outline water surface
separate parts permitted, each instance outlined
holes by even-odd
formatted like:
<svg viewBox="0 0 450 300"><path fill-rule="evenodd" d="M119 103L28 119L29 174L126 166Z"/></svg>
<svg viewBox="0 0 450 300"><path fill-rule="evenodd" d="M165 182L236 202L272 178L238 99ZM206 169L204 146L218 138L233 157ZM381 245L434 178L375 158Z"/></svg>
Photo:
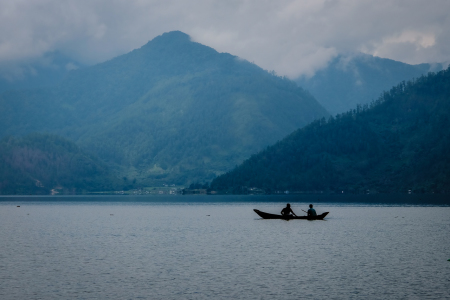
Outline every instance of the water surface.
<svg viewBox="0 0 450 300"><path fill-rule="evenodd" d="M0 299L159 299L299 299L303 298L324 299L450 299L450 271L450 206L398 204L336 203L320 202L315 205L317 212L330 211L325 221L284 220L262 220L253 212L253 208L278 214L287 199L247 198L237 197L209 200L205 197L191 198L157 198L103 197L99 202L86 197L47 198L43 197L33 198L3 198L0 204ZM295 212L301 214L301 209L307 209L308 202L290 201Z"/></svg>

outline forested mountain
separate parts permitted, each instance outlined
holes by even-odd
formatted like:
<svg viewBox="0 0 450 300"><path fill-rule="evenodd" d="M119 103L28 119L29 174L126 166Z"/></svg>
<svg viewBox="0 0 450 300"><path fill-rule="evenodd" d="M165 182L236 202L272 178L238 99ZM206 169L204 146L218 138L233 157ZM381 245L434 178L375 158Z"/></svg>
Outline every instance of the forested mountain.
<svg viewBox="0 0 450 300"><path fill-rule="evenodd" d="M393 60L376 57L362 53L352 54L340 55L333 59L326 68L318 71L311 77L302 76L295 80L299 85L307 90L333 115L347 111L355 108L357 104L366 104L379 97L382 92L390 89L403 81L419 77L431 71L439 71L447 67L442 64L427 64L411 65Z"/></svg>
<svg viewBox="0 0 450 300"><path fill-rule="evenodd" d="M372 103L328 119L319 120L291 134L286 138L247 160L233 170L215 179L211 184L212 188L226 192L245 193L248 187L258 187L268 191L283 190L310 192L318 191L342 193L389 192L407 193L410 189L412 193L450 192L450 68L438 73L433 73L415 80L401 83Z"/></svg>
<svg viewBox="0 0 450 300"><path fill-rule="evenodd" d="M71 141L54 135L42 134L31 134L21 138L6 137L0 140L0 194L47 194L54 193L75 194L90 191L105 191L119 188L118 181L111 174L107 166L96 158L85 153Z"/></svg>
<svg viewBox="0 0 450 300"><path fill-rule="evenodd" d="M0 136L25 134L37 131L59 134L74 141L81 147L93 153L121 172L121 177L136 178L142 184L161 182L185 184L190 182L210 180L241 162L252 154L314 120L329 115L326 111L314 98L291 81L275 76L253 64L226 53L219 53L213 49L192 41L188 35L178 31L161 35L139 49L95 66L73 71L55 88L11 91L0 94Z"/></svg>

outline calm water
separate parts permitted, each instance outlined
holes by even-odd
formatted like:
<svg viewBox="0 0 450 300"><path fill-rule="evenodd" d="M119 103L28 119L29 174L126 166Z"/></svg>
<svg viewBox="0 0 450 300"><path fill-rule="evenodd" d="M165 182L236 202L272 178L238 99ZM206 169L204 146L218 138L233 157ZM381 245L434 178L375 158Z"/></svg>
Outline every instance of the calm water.
<svg viewBox="0 0 450 300"><path fill-rule="evenodd" d="M183 197L159 198L102 197L101 201L89 202L92 198L43 198L18 198L0 198L0 299L274 299L450 299L450 242L450 206L373 205L316 203L317 213L329 211L326 221L284 220L262 220L253 212L253 208L278 214L283 205L278 198L245 198L215 197L211 203L207 198L189 198L190 204ZM301 215L301 209L306 209L308 203L290 201L295 212Z"/></svg>

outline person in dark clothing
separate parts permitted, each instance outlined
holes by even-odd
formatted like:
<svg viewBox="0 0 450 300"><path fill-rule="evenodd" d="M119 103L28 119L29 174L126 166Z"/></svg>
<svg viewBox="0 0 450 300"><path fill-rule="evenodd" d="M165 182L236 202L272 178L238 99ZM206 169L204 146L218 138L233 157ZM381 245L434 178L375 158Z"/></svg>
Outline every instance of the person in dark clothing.
<svg viewBox="0 0 450 300"><path fill-rule="evenodd" d="M308 217L313 217L317 216L317 214L315 210L314 208L313 210L313 205L311 204L308 206L310 207L307 212Z"/></svg>
<svg viewBox="0 0 450 300"><path fill-rule="evenodd" d="M281 214L284 216L290 216L291 212L292 214L292 215L296 216L296 215L291 208L289 203L288 203L285 208L282 209Z"/></svg>

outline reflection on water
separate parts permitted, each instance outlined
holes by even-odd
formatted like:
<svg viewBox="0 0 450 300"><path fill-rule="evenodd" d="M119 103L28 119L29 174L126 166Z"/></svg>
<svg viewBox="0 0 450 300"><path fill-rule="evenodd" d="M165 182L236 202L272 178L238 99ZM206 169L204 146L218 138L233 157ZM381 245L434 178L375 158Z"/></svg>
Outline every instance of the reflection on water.
<svg viewBox="0 0 450 300"><path fill-rule="evenodd" d="M284 205L273 201L247 202L241 200L233 202L207 201L191 203L173 201L169 203L154 200L121 201L116 197L91 203L77 199L52 202L21 200L0 201L0 299L134 299L138 298L149 299L297 299L301 298L328 299L384 299L395 298L418 299L444 299L450 297L450 250L450 207L355 205L314 202L317 212L330 211L325 221L284 220L262 220L253 212L253 208L277 214ZM298 202L290 200L293 210L300 215L310 201Z"/></svg>

